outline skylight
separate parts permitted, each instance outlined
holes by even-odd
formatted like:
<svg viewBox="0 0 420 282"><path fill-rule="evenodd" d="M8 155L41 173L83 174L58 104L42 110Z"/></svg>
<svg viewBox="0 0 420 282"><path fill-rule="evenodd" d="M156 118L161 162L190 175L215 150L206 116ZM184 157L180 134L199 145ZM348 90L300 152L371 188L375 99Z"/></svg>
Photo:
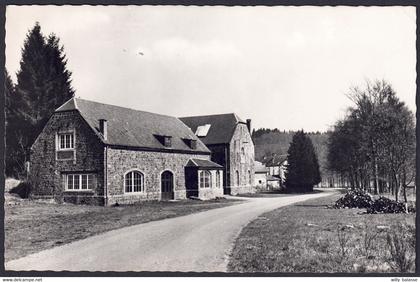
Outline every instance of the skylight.
<svg viewBox="0 0 420 282"><path fill-rule="evenodd" d="M198 126L196 131L195 134L199 137L205 137L208 133L209 130L211 126L211 124L204 124L206 125Z"/></svg>

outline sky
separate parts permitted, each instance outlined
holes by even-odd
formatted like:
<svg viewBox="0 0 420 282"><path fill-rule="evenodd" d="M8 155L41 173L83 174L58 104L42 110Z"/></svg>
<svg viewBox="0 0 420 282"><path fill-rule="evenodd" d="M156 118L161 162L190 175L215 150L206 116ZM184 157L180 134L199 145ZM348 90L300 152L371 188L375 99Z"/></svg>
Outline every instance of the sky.
<svg viewBox="0 0 420 282"><path fill-rule="evenodd" d="M136 6L7 6L6 11L6 67L15 82L21 56L21 49L27 33L38 20L44 35L55 33L63 44L77 97L115 105L179 117L236 112L242 119L252 118L252 128L276 128L283 130L325 131L346 114L346 109L353 104L346 96L351 86L363 86L366 80L384 79L391 84L399 96L414 113L416 86L416 15L414 7L254 7Z"/></svg>

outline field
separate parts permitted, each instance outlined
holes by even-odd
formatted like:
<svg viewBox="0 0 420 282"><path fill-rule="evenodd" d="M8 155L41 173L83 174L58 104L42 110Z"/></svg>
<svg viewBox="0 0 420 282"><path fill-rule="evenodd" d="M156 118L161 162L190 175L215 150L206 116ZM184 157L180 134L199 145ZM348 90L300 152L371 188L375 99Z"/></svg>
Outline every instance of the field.
<svg viewBox="0 0 420 282"><path fill-rule="evenodd" d="M239 203L241 201L222 199L205 201L191 200L164 202L145 202L134 205L111 207L90 206L82 205L48 203L23 199L5 192L5 260L9 261L33 253L111 230L133 225L166 218L180 216ZM9 181L6 184L6 191L16 184Z"/></svg>
<svg viewBox="0 0 420 282"><path fill-rule="evenodd" d="M228 269L234 272L320 272L324 273L345 272L353 273L368 272L414 272L415 248L415 214L365 214L363 209L331 209L330 206L342 195L338 194L332 196L311 200L275 210L267 213L259 217L244 228L237 239L230 257Z"/></svg>

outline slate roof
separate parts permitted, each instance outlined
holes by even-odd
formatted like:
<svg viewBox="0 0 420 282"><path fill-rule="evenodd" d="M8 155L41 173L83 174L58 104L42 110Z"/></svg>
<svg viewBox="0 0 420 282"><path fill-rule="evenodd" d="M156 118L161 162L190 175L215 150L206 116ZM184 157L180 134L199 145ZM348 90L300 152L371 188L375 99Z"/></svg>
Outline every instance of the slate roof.
<svg viewBox="0 0 420 282"><path fill-rule="evenodd" d="M206 124L210 124L211 126L206 136L204 137L200 137L200 140L204 142L206 145L219 144L225 144L229 143L233 135L235 128L238 123L246 123L235 114L233 113L229 113L227 114L223 114L200 116L184 117L178 118L182 121L195 133L198 127Z"/></svg>
<svg viewBox="0 0 420 282"><path fill-rule="evenodd" d="M76 98L72 98L56 110L55 112L78 110L81 115L102 140L105 144L150 149L157 149L167 151L179 150L200 153L210 153L210 151L194 134L185 124L175 117L163 115L142 111ZM102 135L99 131L99 119L107 119L108 139L104 140ZM167 136L172 136L172 146L169 148L164 146L154 135ZM184 142L183 138L197 140L197 144L196 149L193 149Z"/></svg>
<svg viewBox="0 0 420 282"><path fill-rule="evenodd" d="M279 166L287 159L287 155L281 155L275 154L269 157L264 158L262 162L268 167L269 166Z"/></svg>
<svg viewBox="0 0 420 282"><path fill-rule="evenodd" d="M186 167L190 167L207 168L217 168L221 169L224 167L214 162L208 160L198 159L192 158L194 159L190 159L187 164Z"/></svg>

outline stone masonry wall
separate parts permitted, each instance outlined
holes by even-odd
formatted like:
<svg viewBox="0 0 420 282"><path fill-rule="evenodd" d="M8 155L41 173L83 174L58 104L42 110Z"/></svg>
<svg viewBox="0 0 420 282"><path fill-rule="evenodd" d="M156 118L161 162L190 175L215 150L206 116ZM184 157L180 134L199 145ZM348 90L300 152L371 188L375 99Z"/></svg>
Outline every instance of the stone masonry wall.
<svg viewBox="0 0 420 282"><path fill-rule="evenodd" d="M120 149L116 149L108 148L107 154L108 200L108 206L115 203L126 204L144 200L161 200L161 174L166 170L172 171L174 178L174 199L186 199L185 176L185 166L190 158L197 158L210 160L210 155L200 155L176 153L138 151ZM131 170L136 170L142 173L144 177L144 187L145 191L140 193L124 193L124 175Z"/></svg>
<svg viewBox="0 0 420 282"><path fill-rule="evenodd" d="M239 123L236 127L230 144L230 190L232 195L243 193L251 193L255 192L254 183L254 172L255 174L254 163L255 155L254 146L252 142L251 136L247 128L246 124ZM237 178L236 172L240 173L239 174L239 184Z"/></svg>
<svg viewBox="0 0 420 282"><path fill-rule="evenodd" d="M47 123L43 130L32 146L30 158L30 167L31 197L36 198L53 198L59 202L65 201L66 202L103 205L103 146L99 139L77 111L70 112L65 112L55 113ZM75 157L70 160L56 160L56 134L65 131L75 131ZM89 191L65 191L64 174L73 172L78 173L91 173L95 175L93 183L94 188Z"/></svg>

